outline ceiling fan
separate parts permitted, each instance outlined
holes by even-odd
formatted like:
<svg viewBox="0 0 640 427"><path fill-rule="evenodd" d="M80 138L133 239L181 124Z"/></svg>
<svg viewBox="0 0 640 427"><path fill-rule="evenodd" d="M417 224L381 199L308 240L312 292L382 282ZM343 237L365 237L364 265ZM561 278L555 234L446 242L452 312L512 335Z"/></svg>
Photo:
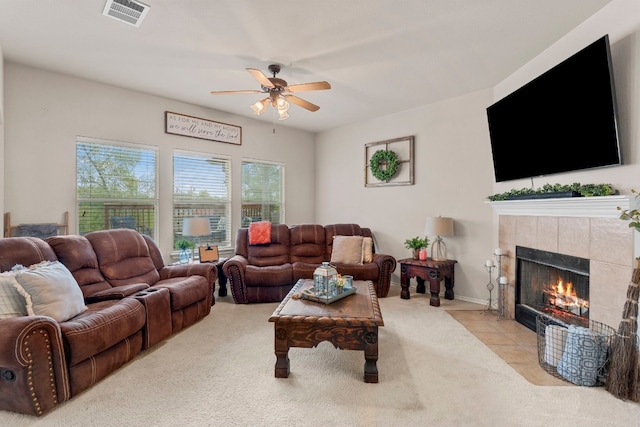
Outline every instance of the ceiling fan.
<svg viewBox="0 0 640 427"><path fill-rule="evenodd" d="M317 111L320 107L310 102L291 94L300 92L331 89L331 85L327 81L289 85L285 80L275 77L281 70L280 65L274 64L270 64L267 69L273 74L273 77L266 77L260 70L251 68L246 69L261 85L261 90L212 91L211 95L238 94L253 94L258 93L267 94L267 97L251 105L252 109L256 115L262 114L266 109L269 103L276 109L279 115L279 120L284 120L289 117L287 112L289 108L289 102L295 104L312 112Z"/></svg>

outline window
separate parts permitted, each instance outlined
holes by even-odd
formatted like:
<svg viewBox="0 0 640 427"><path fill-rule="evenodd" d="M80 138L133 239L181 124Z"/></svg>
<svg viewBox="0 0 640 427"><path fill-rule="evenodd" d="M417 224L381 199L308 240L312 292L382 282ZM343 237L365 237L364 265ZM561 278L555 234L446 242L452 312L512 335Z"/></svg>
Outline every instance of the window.
<svg viewBox="0 0 640 427"><path fill-rule="evenodd" d="M92 231L117 228L130 228L154 237L156 229L156 215L158 203L157 192L157 148L108 143L78 137L76 147L77 175L78 232L81 236Z"/></svg>
<svg viewBox="0 0 640 427"><path fill-rule="evenodd" d="M284 213L284 165L280 164L245 160L242 164L242 227L248 227L249 223L262 220L267 220L274 224L281 224L285 222Z"/></svg>
<svg viewBox="0 0 640 427"><path fill-rule="evenodd" d="M173 235L174 243L182 237L182 230L183 218L188 217L203 216L209 218L211 232L209 236L196 237L200 242L212 244L225 248L231 248L230 227L231 198L230 193L230 159L197 153L174 151L173 161L174 165L173 216Z"/></svg>

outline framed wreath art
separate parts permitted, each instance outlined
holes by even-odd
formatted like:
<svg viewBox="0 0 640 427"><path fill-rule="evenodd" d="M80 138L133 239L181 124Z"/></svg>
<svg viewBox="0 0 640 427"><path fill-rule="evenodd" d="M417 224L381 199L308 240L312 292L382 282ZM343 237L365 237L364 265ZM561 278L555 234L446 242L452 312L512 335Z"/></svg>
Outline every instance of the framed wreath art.
<svg viewBox="0 0 640 427"><path fill-rule="evenodd" d="M413 185L413 148L414 136L409 136L390 140L371 143L365 145L365 186L369 187L399 185Z"/></svg>
<svg viewBox="0 0 640 427"><path fill-rule="evenodd" d="M374 177L381 181L388 182L395 174L398 168L398 156L394 151L386 150L377 150L371 158L369 163L371 172Z"/></svg>

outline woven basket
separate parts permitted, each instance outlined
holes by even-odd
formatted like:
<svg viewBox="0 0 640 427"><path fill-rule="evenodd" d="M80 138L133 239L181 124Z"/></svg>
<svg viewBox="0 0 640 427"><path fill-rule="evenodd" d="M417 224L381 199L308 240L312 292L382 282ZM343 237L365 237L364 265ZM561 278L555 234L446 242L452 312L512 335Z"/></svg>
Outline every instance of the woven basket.
<svg viewBox="0 0 640 427"><path fill-rule="evenodd" d="M584 321L582 326L571 325L541 313L536 319L538 359L540 365L544 370L560 379L582 386L603 386L606 382L610 353L611 340L615 333L614 329L604 324L592 320Z"/></svg>

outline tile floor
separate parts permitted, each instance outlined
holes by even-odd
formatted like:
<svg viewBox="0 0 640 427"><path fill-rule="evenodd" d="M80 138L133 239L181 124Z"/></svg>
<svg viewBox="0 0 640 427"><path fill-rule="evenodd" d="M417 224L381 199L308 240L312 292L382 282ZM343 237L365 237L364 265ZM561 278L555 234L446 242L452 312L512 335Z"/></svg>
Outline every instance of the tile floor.
<svg viewBox="0 0 640 427"><path fill-rule="evenodd" d="M537 334L514 320L504 319L499 319L495 311L490 312L485 309L477 309L478 305L466 303L457 308L458 303L445 308L449 314L459 322L526 379L533 384L543 386L573 386L573 384L562 380L548 373L539 365L537 355ZM474 305L476 309L471 309Z"/></svg>

